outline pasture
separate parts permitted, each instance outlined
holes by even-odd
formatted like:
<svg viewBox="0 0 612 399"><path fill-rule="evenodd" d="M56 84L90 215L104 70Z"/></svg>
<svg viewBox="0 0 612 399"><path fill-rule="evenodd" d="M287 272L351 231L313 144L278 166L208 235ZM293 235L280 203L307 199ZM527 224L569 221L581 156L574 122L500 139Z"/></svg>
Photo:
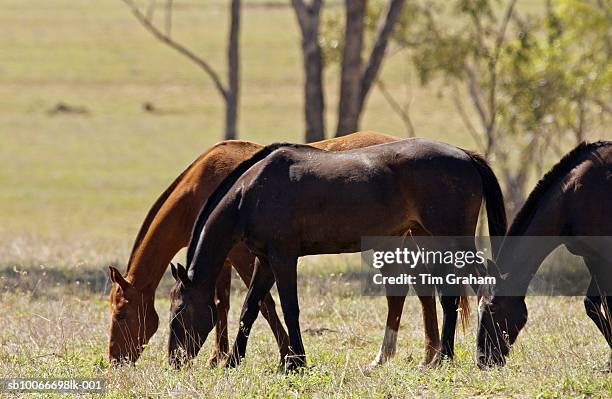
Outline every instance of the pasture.
<svg viewBox="0 0 612 399"><path fill-rule="evenodd" d="M529 322L521 334L505 369L481 372L474 363L476 315L474 298L470 329L457 332L456 360L437 369L421 369L423 334L420 307L415 297L406 300L396 357L380 369L368 370L382 338L386 308L385 298L361 297L353 271L359 268L358 256L341 255L301 259L299 268L301 316L308 366L302 373L286 376L275 372L278 356L272 335L260 316L255 325L245 361L237 370L209 369L206 365L211 338L192 367L178 372L166 365L168 293L172 279L167 275L158 291L156 305L161 325L136 367L109 368L107 358L109 263L124 269L134 237L149 206L174 177L198 155L221 138L222 104L208 79L195 67L151 38L118 0L87 2L69 0L41 1L0 0L0 305L0 377L102 377L109 381L108 397L176 396L225 397L395 397L430 396L612 397L612 376L599 371L609 356L606 342L585 314L581 298L528 298ZM283 2L245 1L242 32L242 90L239 137L263 143L302 140L302 83L299 35L292 10ZM404 96L406 75L410 78L411 114L419 135L470 148L474 145L447 97L417 85L400 54L388 59L382 73L396 95ZM176 36L193 46L223 71L226 12L225 1L185 2L176 15ZM402 136L402 120L391 113L380 93L374 89L361 127ZM230 316L230 342L235 335L245 287L234 278ZM337 71L333 67L326 74L329 129L335 126ZM85 113L51 112L60 104L85 108ZM524 0L519 6L537 11L540 1ZM158 111L148 114L142 108L149 101Z"/></svg>
<svg viewBox="0 0 612 399"><path fill-rule="evenodd" d="M255 323L246 358L237 370L208 369L206 362L212 339L205 346L191 368L177 372L168 366L166 353L167 325L163 323L135 368L127 367L116 370L108 367L107 354L108 298L99 289L105 285L103 273L70 271L70 280L34 269L26 275L10 278L4 273L3 286L11 289L2 293L0 320L2 333L0 355L3 376L54 376L61 375L96 376L107 378L110 386L108 397L172 396L227 397L375 397L380 398L425 396L543 397L609 397L612 393L612 378L601 371L608 352L607 346L596 328L583 312L582 300L575 298L528 298L530 319L504 369L481 372L474 362L475 340L475 321L465 333L457 332L456 360L437 369L421 369L423 335L420 307L415 297L408 298L404 311L396 357L383 367L368 373L367 366L378 350L386 313L385 298L361 297L347 274L342 272L355 258L340 256L331 261L301 262L300 290L302 328L309 365L303 373L286 376L276 372L278 352L269 327L260 318ZM244 287L234 280L230 313L230 338L235 334ZM163 321L169 308L168 283L160 287L156 307Z"/></svg>

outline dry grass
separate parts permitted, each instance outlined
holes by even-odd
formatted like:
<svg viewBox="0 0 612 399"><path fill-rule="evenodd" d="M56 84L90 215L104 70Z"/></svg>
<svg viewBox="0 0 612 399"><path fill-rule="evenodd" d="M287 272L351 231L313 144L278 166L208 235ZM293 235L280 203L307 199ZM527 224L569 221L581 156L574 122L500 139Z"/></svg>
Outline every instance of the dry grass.
<svg viewBox="0 0 612 399"><path fill-rule="evenodd" d="M246 359L237 370L209 369L206 362L212 344L208 341L192 368L177 372L167 366L165 346L167 335L166 317L169 306L167 294L171 278L166 278L158 292L157 308L162 324L136 367L109 368L106 356L108 314L105 278L101 267L85 266L63 274L42 272L34 267L21 267L21 274L7 268L1 272L3 289L0 301L0 376L61 377L66 376L103 377L109 381L108 397L140 396L253 397L378 397L383 398L421 396L552 397L610 397L612 393L612 376L599 371L604 365L609 352L603 338L584 313L581 298L529 298L530 321L519 339L506 368L483 372L476 367L473 358L475 347L475 314L468 332L458 332L457 358L438 369L421 369L417 364L421 360L423 338L420 308L415 297L407 299L398 345L398 354L391 362L369 374L364 368L374 356L380 343L386 314L385 298L362 297L348 270L355 259L350 257L307 258L302 261L300 291L302 329L309 365L302 373L286 376L275 372L278 356L273 337L262 318L255 323ZM237 330L237 320L245 289L235 278L233 287L230 320L230 340ZM331 267L334 273L321 272Z"/></svg>
<svg viewBox="0 0 612 399"><path fill-rule="evenodd" d="M147 208L167 184L198 155L222 137L223 105L211 83L202 72L180 56L156 41L137 23L120 0L99 0L95 2L56 0L51 8L45 0L0 0L0 14L2 61L0 77L0 180L6 189L0 190L0 241L30 235L60 242L90 243L103 249L132 240ZM293 12L286 1L278 1L283 7L245 6L242 31L242 79L240 117L240 138L266 143L277 141L301 141L303 132L302 99L302 70L298 30ZM419 135L470 148L475 146L448 98L440 96L436 89L419 87L405 55L399 54L388 59L382 71L388 87L403 103L407 91L412 103L411 112ZM176 37L202 54L222 72L224 66L227 7L223 0L202 2L177 2L174 29ZM392 113L379 91L373 89L361 128L403 136L404 128L399 117ZM339 82L337 68L330 68L325 75L328 111L328 131L334 131ZM89 114L48 114L59 103L88 108ZM142 111L143 102L152 102L160 112L153 114ZM411 84L405 87L406 73Z"/></svg>

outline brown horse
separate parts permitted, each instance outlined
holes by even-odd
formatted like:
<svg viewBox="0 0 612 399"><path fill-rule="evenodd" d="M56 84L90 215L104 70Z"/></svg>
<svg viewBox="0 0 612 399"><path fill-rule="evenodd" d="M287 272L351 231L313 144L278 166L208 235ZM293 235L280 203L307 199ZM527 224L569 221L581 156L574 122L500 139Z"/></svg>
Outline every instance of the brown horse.
<svg viewBox="0 0 612 399"><path fill-rule="evenodd" d="M611 317L612 303L612 280L610 276L612 254L610 246L592 236L612 236L612 142L601 141L590 144L583 143L570 152L541 179L514 220L502 245L495 264L491 263L490 272L497 277L497 283L492 289L492 296L486 295L481 299L479 315L479 327L477 339L477 364L482 368L495 365L503 365L511 347L527 320L527 308L525 302L525 295L531 279L547 255L560 245L565 245L571 253L583 257L592 279L584 302L587 314L594 322L612 349ZM543 236L547 239L516 239L516 236Z"/></svg>
<svg viewBox="0 0 612 399"><path fill-rule="evenodd" d="M239 164L264 147L248 141L225 141L214 146L195 160L160 196L149 211L137 235L129 260L125 277L115 268L110 267L110 277L113 283L110 293L110 335L108 353L112 362L124 359L133 362L137 360L144 346L156 331L158 326L158 316L154 307L155 291L169 263L178 251L187 245L199 211L220 182ZM222 272L217 282L215 303L219 316L216 328L216 344L209 362L214 364L228 352L227 319L232 264L246 285L252 277L254 257L242 243L238 243L229 254ZM341 151L395 141L396 137L373 132L359 132L342 137L313 143L312 146L330 151ZM287 335L277 316L272 296L267 296L264 302L264 316L270 325L283 355L287 353Z"/></svg>
<svg viewBox="0 0 612 399"><path fill-rule="evenodd" d="M473 236L484 191L492 232L505 232L505 213L500 189L492 171L481 157L447 144L421 139L409 139L351 151L331 153L306 146L280 144L268 146L240 165L224 180L210 197L197 220L187 254L188 269L171 266L176 282L171 294L172 300L168 351L170 363L179 367L184 356L191 358L196 355L215 324L217 316L213 300L214 285L229 250L242 240L257 257L253 278L242 310L238 335L226 366L236 366L245 353L248 336L263 300L276 280L286 325L289 331L290 355L281 360L286 370L305 364L305 355L300 333L296 278L297 257L306 255L361 251L361 236L403 235L407 230L419 235ZM459 298L441 293L444 315L441 354L452 358ZM389 312L381 359L390 356L394 350L404 296L388 298ZM430 308L425 314L431 316Z"/></svg>

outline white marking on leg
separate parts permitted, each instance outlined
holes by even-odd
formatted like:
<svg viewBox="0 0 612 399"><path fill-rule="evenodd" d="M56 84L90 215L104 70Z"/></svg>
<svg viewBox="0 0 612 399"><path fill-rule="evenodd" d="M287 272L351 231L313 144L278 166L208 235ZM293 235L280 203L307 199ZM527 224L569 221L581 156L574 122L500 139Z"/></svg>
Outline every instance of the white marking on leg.
<svg viewBox="0 0 612 399"><path fill-rule="evenodd" d="M396 351L397 336L398 332L388 327L386 327L382 344L376 357L371 364L373 366L383 365L385 363L394 355Z"/></svg>

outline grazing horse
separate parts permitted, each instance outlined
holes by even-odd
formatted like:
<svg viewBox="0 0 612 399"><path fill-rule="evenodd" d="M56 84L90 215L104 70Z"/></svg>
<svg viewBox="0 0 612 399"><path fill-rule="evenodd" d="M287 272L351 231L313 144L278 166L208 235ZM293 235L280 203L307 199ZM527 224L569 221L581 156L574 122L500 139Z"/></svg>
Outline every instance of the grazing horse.
<svg viewBox="0 0 612 399"><path fill-rule="evenodd" d="M586 236L612 236L612 141L601 141L590 144L582 143L569 153L542 178L530 195L509 229L494 263L490 264L490 273L498 278L490 294L482 297L479 308L479 326L477 338L477 364L482 368L495 365L503 366L510 349L527 320L525 297L530 281L544 259L558 246L565 245L570 252L583 258L591 275L591 282L584 302L587 314L594 322L612 349L611 319L609 313L612 308L612 280L609 276L612 269L610 247L604 248L601 241L590 239ZM510 236L546 236L546 240L517 239Z"/></svg>
<svg viewBox="0 0 612 399"><path fill-rule="evenodd" d="M239 332L226 366L236 366L245 353L248 336L263 299L276 281L289 334L290 354L281 360L286 371L305 364L305 355L300 332L296 266L298 256L361 251L361 236L402 235L409 231L416 235L473 236L484 192L491 231L497 235L504 233L506 225L503 201L497 180L485 161L480 156L447 144L421 139L408 139L349 151L332 153L301 145L279 144L268 146L234 169L211 196L198 217L187 253L188 270L181 266L171 268L176 282L171 294L170 334L168 348L170 363L179 368L183 359L195 357L215 323L217 316L213 300L213 288L227 254L236 243L243 241L257 257L254 273L241 314ZM388 316L384 342L377 360L387 358L393 354L405 296L388 297ZM459 298L441 293L444 316L441 353L452 359ZM424 309L427 329L435 323L435 301L432 308ZM427 339L438 340L437 334ZM433 359L432 348L427 348Z"/></svg>
<svg viewBox="0 0 612 399"><path fill-rule="evenodd" d="M224 178L238 165L264 147L253 142L232 140L219 143L203 154L181 173L156 201L149 211L137 235L129 260L125 277L116 268L110 267L110 277L113 284L110 291L110 328L108 354L112 363L123 360L136 361L145 345L157 330L158 316L154 307L155 291L169 263L178 251L188 244L198 213L210 195ZM238 243L229 253L222 272L217 281L215 304L219 316L216 328L216 343L209 361L213 366L228 353L227 318L232 264L246 285L251 281L254 258L243 243ZM313 143L312 146L330 151L340 151L396 141L396 137L374 132L358 132L349 135ZM276 313L271 295L264 299L263 314L270 325L277 341L282 355L287 353L287 335Z"/></svg>

